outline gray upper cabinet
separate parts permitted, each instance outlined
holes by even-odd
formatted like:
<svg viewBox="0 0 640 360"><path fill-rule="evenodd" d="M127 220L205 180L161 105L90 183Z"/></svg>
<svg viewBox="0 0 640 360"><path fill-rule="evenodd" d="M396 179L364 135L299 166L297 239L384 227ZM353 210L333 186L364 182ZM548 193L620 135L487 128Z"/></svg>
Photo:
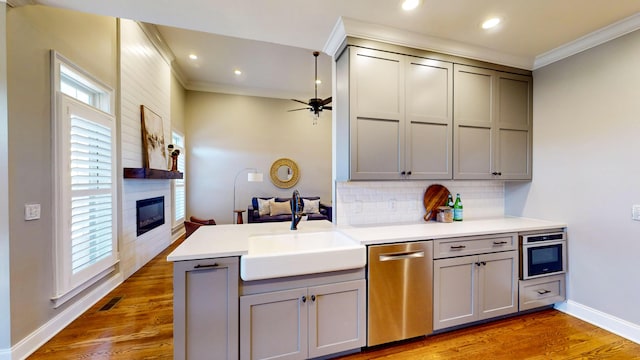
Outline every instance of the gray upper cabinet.
<svg viewBox="0 0 640 360"><path fill-rule="evenodd" d="M452 64L439 61L411 57L407 57L405 86L405 109L406 127L405 168L411 179L450 179L452 175L452 105L453 96Z"/></svg>
<svg viewBox="0 0 640 360"><path fill-rule="evenodd" d="M457 64L454 67L454 179L531 179L532 159L532 77Z"/></svg>
<svg viewBox="0 0 640 360"><path fill-rule="evenodd" d="M450 179L452 175L452 121L453 77L451 63L351 46L338 60L337 67L337 141L338 153L337 170L339 179L362 180L424 179Z"/></svg>

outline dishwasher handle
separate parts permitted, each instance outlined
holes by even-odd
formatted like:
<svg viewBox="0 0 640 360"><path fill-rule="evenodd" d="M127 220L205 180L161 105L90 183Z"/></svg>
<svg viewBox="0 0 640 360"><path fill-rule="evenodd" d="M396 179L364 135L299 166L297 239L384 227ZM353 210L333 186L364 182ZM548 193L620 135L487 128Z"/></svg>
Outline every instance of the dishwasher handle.
<svg viewBox="0 0 640 360"><path fill-rule="evenodd" d="M384 254L380 254L379 257L379 261L383 262L385 261L402 260L419 258L423 258L426 256L425 255L424 251L414 251L410 252L392 253Z"/></svg>

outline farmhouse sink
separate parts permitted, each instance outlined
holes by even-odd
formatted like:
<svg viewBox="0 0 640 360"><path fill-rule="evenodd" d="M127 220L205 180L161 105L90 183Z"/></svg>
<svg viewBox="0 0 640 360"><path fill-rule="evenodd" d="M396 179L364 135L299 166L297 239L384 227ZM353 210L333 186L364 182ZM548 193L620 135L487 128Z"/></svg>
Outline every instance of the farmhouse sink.
<svg viewBox="0 0 640 360"><path fill-rule="evenodd" d="M248 240L248 254L240 256L240 274L242 279L246 281L301 275L359 268L366 266L366 247L341 233L336 231L325 231L321 232L292 232L277 234L250 236Z"/></svg>

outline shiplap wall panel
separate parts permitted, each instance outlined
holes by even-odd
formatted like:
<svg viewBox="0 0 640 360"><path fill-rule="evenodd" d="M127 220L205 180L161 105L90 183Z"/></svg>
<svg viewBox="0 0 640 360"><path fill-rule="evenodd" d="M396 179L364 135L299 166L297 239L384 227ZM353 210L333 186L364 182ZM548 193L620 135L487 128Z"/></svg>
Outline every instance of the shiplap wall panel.
<svg viewBox="0 0 640 360"><path fill-rule="evenodd" d="M120 133L121 163L123 167L143 167L143 151L141 129L140 105L144 105L163 118L165 145L170 143L170 113L171 69L136 22L121 19L120 23L121 37L121 119ZM125 278L131 275L171 243L171 193L170 180L124 179L122 189L122 198L120 250L121 268ZM136 232L136 201L164 195L165 207L165 224L137 237Z"/></svg>

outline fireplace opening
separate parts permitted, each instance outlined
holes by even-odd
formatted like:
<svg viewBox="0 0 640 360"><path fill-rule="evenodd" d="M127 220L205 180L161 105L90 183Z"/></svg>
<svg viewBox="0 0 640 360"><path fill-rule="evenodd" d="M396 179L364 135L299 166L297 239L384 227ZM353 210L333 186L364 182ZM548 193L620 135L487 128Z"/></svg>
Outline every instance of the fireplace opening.
<svg viewBox="0 0 640 360"><path fill-rule="evenodd" d="M164 196L141 200L136 201L137 237L165 223L164 204Z"/></svg>

